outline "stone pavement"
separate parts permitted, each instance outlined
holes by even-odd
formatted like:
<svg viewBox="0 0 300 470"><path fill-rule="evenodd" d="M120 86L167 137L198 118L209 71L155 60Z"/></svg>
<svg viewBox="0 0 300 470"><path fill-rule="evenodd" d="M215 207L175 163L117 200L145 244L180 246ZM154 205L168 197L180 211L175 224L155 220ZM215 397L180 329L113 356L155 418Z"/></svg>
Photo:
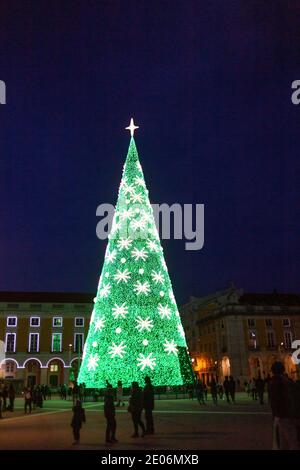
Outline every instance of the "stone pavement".
<svg viewBox="0 0 300 470"><path fill-rule="evenodd" d="M126 407L117 410L117 437L120 442L109 448L104 442L105 426L102 403L84 403L87 421L81 432L81 444L77 446L72 446L73 439L70 425L72 414L72 402L58 399L44 402L43 410L36 410L30 415L23 415L23 403L21 399L16 400L16 409L14 413L4 412L4 419L0 420L0 449L32 449L41 450L48 449L101 450L113 448L115 450L148 450L157 449L180 450L255 449L271 449L272 435L272 419L268 405L261 405L248 399L244 394L239 394L236 404L228 404L223 401L216 406L209 400L206 405L199 405L196 400L181 399L157 400L154 415L156 435L136 439L130 438L133 431L131 419Z"/></svg>

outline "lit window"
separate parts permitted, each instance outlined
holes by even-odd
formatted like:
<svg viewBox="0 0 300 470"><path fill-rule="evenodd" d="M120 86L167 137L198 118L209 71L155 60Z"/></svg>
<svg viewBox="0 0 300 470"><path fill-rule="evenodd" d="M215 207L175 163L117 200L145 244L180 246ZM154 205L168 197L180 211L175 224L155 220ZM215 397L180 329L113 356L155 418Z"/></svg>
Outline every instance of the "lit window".
<svg viewBox="0 0 300 470"><path fill-rule="evenodd" d="M12 361L7 361L5 364L5 372L8 373L14 373L15 371L15 363Z"/></svg>
<svg viewBox="0 0 300 470"><path fill-rule="evenodd" d="M7 317L7 327L16 327L17 325L17 317Z"/></svg>
<svg viewBox="0 0 300 470"><path fill-rule="evenodd" d="M83 327L84 325L84 318L82 317L76 317L75 320L75 326L78 327Z"/></svg>
<svg viewBox="0 0 300 470"><path fill-rule="evenodd" d="M60 333L53 333L52 336L52 352L61 352L62 348L62 334Z"/></svg>
<svg viewBox="0 0 300 470"><path fill-rule="evenodd" d="M40 325L40 317L30 317L30 326L33 327L39 327Z"/></svg>
<svg viewBox="0 0 300 470"><path fill-rule="evenodd" d="M282 322L284 327L289 327L290 325L290 319L288 318L284 318Z"/></svg>
<svg viewBox="0 0 300 470"><path fill-rule="evenodd" d="M290 331L285 331L284 334L284 342L285 348L290 349L291 349L292 341L292 335Z"/></svg>
<svg viewBox="0 0 300 470"><path fill-rule="evenodd" d="M84 335L83 333L76 333L74 336L74 351L77 352L81 352L83 351L83 347Z"/></svg>
<svg viewBox="0 0 300 470"><path fill-rule="evenodd" d="M51 364L50 367L50 372L58 372L58 365L56 364Z"/></svg>
<svg viewBox="0 0 300 470"><path fill-rule="evenodd" d="M39 333L30 333L29 336L29 352L39 352Z"/></svg>
<svg viewBox="0 0 300 470"><path fill-rule="evenodd" d="M12 353L16 351L16 334L14 333L7 333L6 336L6 345L5 349L7 353Z"/></svg>
<svg viewBox="0 0 300 470"><path fill-rule="evenodd" d="M255 349L257 348L257 336L255 331L249 331L249 347Z"/></svg>
<svg viewBox="0 0 300 470"><path fill-rule="evenodd" d="M267 335L267 339L268 347L272 347L271 348L275 347L275 336L273 331L268 331Z"/></svg>
<svg viewBox="0 0 300 470"><path fill-rule="evenodd" d="M53 327L62 327L63 323L62 317L53 317Z"/></svg>

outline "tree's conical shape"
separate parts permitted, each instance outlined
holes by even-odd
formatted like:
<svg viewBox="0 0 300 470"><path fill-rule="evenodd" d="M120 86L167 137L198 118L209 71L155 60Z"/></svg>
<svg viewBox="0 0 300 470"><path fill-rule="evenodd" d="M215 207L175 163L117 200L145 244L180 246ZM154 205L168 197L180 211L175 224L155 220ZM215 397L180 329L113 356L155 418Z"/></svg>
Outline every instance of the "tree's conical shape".
<svg viewBox="0 0 300 470"><path fill-rule="evenodd" d="M146 375L150 376L154 385L181 385L193 382L193 374L187 350L185 336L155 223L134 139L132 137L123 171L117 204L96 297L78 380L89 388L104 388L107 380L115 387L120 379L125 388L135 381L142 385Z"/></svg>

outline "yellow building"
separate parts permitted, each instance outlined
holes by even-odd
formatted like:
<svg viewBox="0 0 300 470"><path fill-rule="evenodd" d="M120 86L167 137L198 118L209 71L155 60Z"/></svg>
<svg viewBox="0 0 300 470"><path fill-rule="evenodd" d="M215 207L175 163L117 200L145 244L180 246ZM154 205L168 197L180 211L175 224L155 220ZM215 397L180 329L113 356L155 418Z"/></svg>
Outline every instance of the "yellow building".
<svg viewBox="0 0 300 470"><path fill-rule="evenodd" d="M259 375L266 378L270 373L271 365L276 360L281 360L285 365L287 373L292 377L299 377L299 368L292 359L292 355L295 350L292 346L293 341L300 340L300 295L272 293L266 294L245 293L233 287L203 298L192 297L189 302L181 308L181 315L194 368L200 378L208 383L214 375L223 380L226 375L230 375L239 380L241 385L246 381Z"/></svg>
<svg viewBox="0 0 300 470"><path fill-rule="evenodd" d="M81 358L84 342L87 335L93 306L93 296L89 294L65 293L26 293L0 292L0 344L2 340L2 358L0 353L0 378L14 380L19 386L39 384L46 384L52 387L56 387L62 384L66 384L77 375L78 363Z"/></svg>

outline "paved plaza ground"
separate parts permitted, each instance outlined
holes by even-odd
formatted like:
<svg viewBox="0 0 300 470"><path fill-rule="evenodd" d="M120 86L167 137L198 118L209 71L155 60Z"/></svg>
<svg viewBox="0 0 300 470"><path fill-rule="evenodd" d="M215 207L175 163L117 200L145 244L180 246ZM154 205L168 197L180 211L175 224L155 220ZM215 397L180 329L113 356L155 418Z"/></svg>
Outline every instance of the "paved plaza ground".
<svg viewBox="0 0 300 470"><path fill-rule="evenodd" d="M127 411L127 406L117 410L117 436L119 443L113 445L113 450L157 450L161 449L176 450L195 449L199 450L230 449L271 449L272 433L272 420L269 405L261 405L251 400L244 394L238 394L237 404L229 404L224 401L219 402L218 406L213 405L210 399L206 405L199 405L196 400L182 399L156 400L154 415L156 435L135 439L131 438L133 431L131 416ZM87 421L81 432L81 442L79 446L73 446L72 430L70 426L72 401L63 401L55 397L51 400L45 401L43 409L34 410L31 415L24 415L22 399L16 399L16 410L12 413L8 412L4 413L4 419L0 420L0 449L33 449L98 450L111 449L104 443L105 425L105 419L103 415L103 403L97 403L89 402L84 404Z"/></svg>

